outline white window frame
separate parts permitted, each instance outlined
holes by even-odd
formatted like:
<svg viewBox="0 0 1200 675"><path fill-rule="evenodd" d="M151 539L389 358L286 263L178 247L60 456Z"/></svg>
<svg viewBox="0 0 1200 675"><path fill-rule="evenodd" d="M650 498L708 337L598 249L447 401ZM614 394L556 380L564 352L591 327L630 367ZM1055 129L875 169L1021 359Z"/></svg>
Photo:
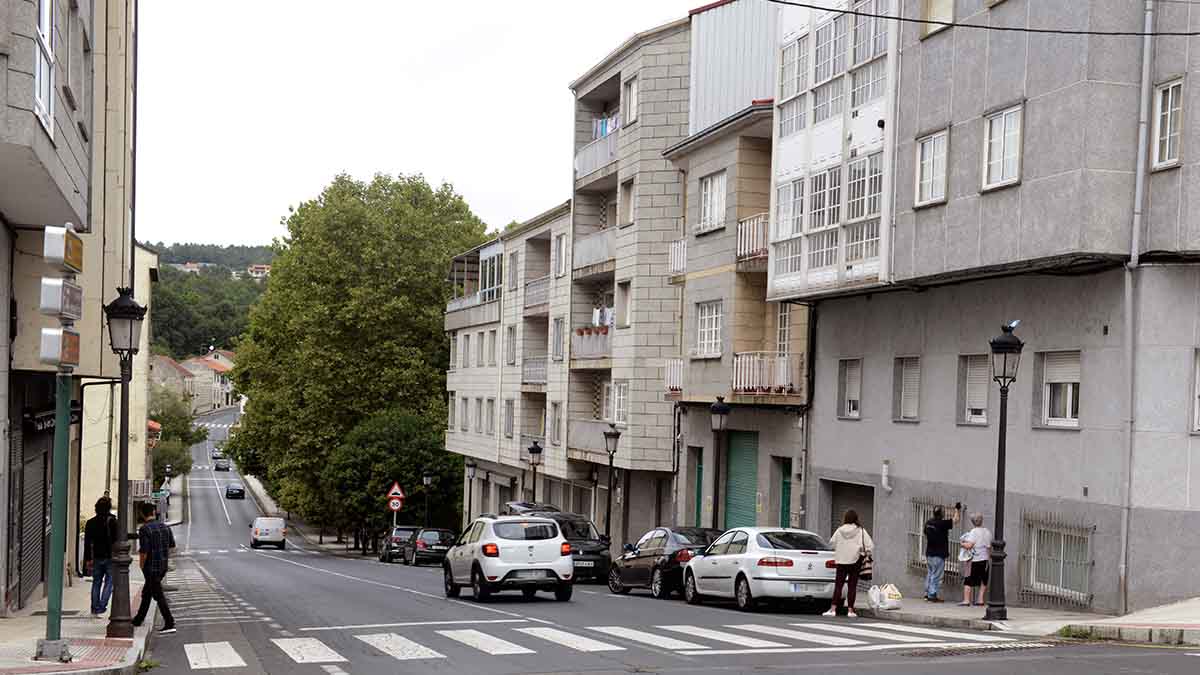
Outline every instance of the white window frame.
<svg viewBox="0 0 1200 675"><path fill-rule="evenodd" d="M476 397L475 402L476 411L475 422L475 433L483 433L484 429L484 401L483 397Z"/></svg>
<svg viewBox="0 0 1200 675"><path fill-rule="evenodd" d="M780 55L780 81L779 100L785 101L798 93L797 82L798 53L799 47L797 42L793 41L781 48Z"/></svg>
<svg viewBox="0 0 1200 675"><path fill-rule="evenodd" d="M886 53L887 43L888 20L874 16L865 16L857 15L853 17L852 32L852 64L860 65ZM853 10L865 14L888 15L890 0L861 0L854 5ZM866 32L861 36L860 31ZM860 51L860 47L866 48Z"/></svg>
<svg viewBox="0 0 1200 675"><path fill-rule="evenodd" d="M1156 169L1174 166L1180 164L1180 157L1182 134L1182 93L1183 79L1179 78L1162 84L1156 87L1154 96L1155 106L1154 116L1153 157L1152 166Z"/></svg>
<svg viewBox="0 0 1200 675"><path fill-rule="evenodd" d="M622 107L623 125L626 126L636 121L638 117L639 95L639 78L635 76L624 81L622 88Z"/></svg>
<svg viewBox="0 0 1200 675"><path fill-rule="evenodd" d="M461 431L469 431L470 409L470 398L465 396L459 398L460 406L459 425Z"/></svg>
<svg viewBox="0 0 1200 675"><path fill-rule="evenodd" d="M509 398L504 400L504 419L503 423L504 435L508 438L514 437L514 420L515 416L514 412L515 406L514 399Z"/></svg>
<svg viewBox="0 0 1200 675"><path fill-rule="evenodd" d="M841 165L823 171L819 171L809 176L808 205L808 219L805 232L814 232L837 226L841 221Z"/></svg>
<svg viewBox="0 0 1200 675"><path fill-rule="evenodd" d="M554 258L555 276L560 277L564 275L566 271L566 234L560 234L555 236L554 245Z"/></svg>
<svg viewBox="0 0 1200 675"><path fill-rule="evenodd" d="M488 398L486 401L486 433L489 435L495 435L495 398Z"/></svg>
<svg viewBox="0 0 1200 675"><path fill-rule="evenodd" d="M450 335L449 360L449 370L456 370L458 363L458 334L455 332Z"/></svg>
<svg viewBox="0 0 1200 675"><path fill-rule="evenodd" d="M708 358L720 357L722 352L722 340L723 300L718 300L696 303L697 335L696 350L695 354L697 357Z"/></svg>
<svg viewBox="0 0 1200 675"><path fill-rule="evenodd" d="M933 20L954 23L954 10L955 0L922 0L921 15L922 20L927 21ZM922 37L926 37L949 27L944 25L922 23Z"/></svg>
<svg viewBox="0 0 1200 675"><path fill-rule="evenodd" d="M897 384L897 388L900 398L897 408L897 420L909 422L919 420L920 410L921 365L919 357L901 357L896 359L897 363L897 374L900 380Z"/></svg>
<svg viewBox="0 0 1200 675"><path fill-rule="evenodd" d="M550 415L551 415L550 424L550 441L552 445L559 445L561 442L561 403L552 401Z"/></svg>
<svg viewBox="0 0 1200 675"><path fill-rule="evenodd" d="M551 335L552 344L551 346L552 358L557 361L563 360L564 356L564 340L565 332L564 328L565 324L565 318L561 317L557 317L553 319Z"/></svg>
<svg viewBox="0 0 1200 675"><path fill-rule="evenodd" d="M1042 397L1042 415L1044 425L1056 427L1078 428L1079 424L1078 411L1072 410L1078 406L1078 399L1081 389L1081 351L1061 351L1059 352L1046 352L1041 355L1043 360ZM1079 373L1073 380L1056 378L1052 380L1047 372L1050 359L1068 357L1073 354ZM1066 417L1051 417L1051 391L1054 386L1065 386Z"/></svg>
<svg viewBox="0 0 1200 675"><path fill-rule="evenodd" d="M702 177L699 182L700 202L700 217L695 229L697 234L711 231L725 227L727 186L725 169Z"/></svg>
<svg viewBox="0 0 1200 675"><path fill-rule="evenodd" d="M55 62L53 33L54 29L55 5L54 0L37 0L37 21L35 40L35 51L33 67L34 73L34 113L48 135L53 139L55 104Z"/></svg>
<svg viewBox="0 0 1200 675"><path fill-rule="evenodd" d="M791 328L790 304L786 302L780 302L777 310L776 343L776 350L779 356L787 356L790 352Z"/></svg>
<svg viewBox="0 0 1200 675"><path fill-rule="evenodd" d="M470 340L471 336L469 332L464 332L462 335L462 345L460 352L462 359L462 368L465 369L470 367L471 363Z"/></svg>
<svg viewBox="0 0 1200 675"><path fill-rule="evenodd" d="M793 97L779 106L779 138L786 138L804 129L807 124L807 93L802 93Z"/></svg>
<svg viewBox="0 0 1200 675"><path fill-rule="evenodd" d="M813 113L812 125L815 125L842 114L844 109L844 78L835 78L814 88L812 93Z"/></svg>
<svg viewBox="0 0 1200 675"><path fill-rule="evenodd" d="M839 374L843 379L841 388L842 396L839 402L838 416L843 418L856 419L861 419L862 395L862 359L841 359L840 363Z"/></svg>
<svg viewBox="0 0 1200 675"><path fill-rule="evenodd" d="M978 355L965 355L964 360L964 396L962 418L967 424L988 424L987 416L992 375L989 355L985 354ZM972 391L972 371L977 371L976 378L982 391ZM971 405L976 402L983 405Z"/></svg>
<svg viewBox="0 0 1200 675"><path fill-rule="evenodd" d="M851 111L883 97L886 85L886 59L876 59L851 71Z"/></svg>
<svg viewBox="0 0 1200 675"><path fill-rule="evenodd" d="M1017 105L986 115L984 119L982 170L983 189L988 190L1018 183L1021 179L1022 163L1023 117L1023 105ZM998 165L1000 172L996 180L992 178L990 171L992 165ZM1001 155L998 159L992 158L995 150ZM1012 163L1013 173L1008 173L1010 158ZM999 139L995 138L998 123Z"/></svg>
<svg viewBox="0 0 1200 675"><path fill-rule="evenodd" d="M491 366L497 366L497 351L498 329L491 329L488 334L488 364Z"/></svg>
<svg viewBox="0 0 1200 675"><path fill-rule="evenodd" d="M628 424L629 406L629 385L628 381L616 381L612 383L611 389L613 398L612 403L612 412L613 416L612 421L619 426L625 426Z"/></svg>
<svg viewBox="0 0 1200 675"><path fill-rule="evenodd" d="M454 391L448 391L448 398L449 402L448 409L447 428L452 432L455 428L457 399Z"/></svg>
<svg viewBox="0 0 1200 675"><path fill-rule="evenodd" d="M602 387L601 419L609 422L613 422L613 385L612 381L605 381Z"/></svg>
<svg viewBox="0 0 1200 675"><path fill-rule="evenodd" d="M847 189L846 222L853 222L879 216L881 211L882 193L882 151L854 158L847 165Z"/></svg>
<svg viewBox="0 0 1200 675"><path fill-rule="evenodd" d="M516 361L516 327L511 325L506 327L505 340L506 363L509 365L515 365Z"/></svg>
<svg viewBox="0 0 1200 675"><path fill-rule="evenodd" d="M813 81L814 85L819 84L840 76L846 70L848 31L848 15L842 14L827 21L816 28L815 35L814 70Z"/></svg>
<svg viewBox="0 0 1200 675"><path fill-rule="evenodd" d="M1039 593L1067 598L1086 603L1090 597L1088 593L1068 588L1064 586L1038 580L1038 570L1051 569L1044 564L1054 560L1056 554L1058 564L1057 575L1060 582L1064 579L1067 565L1066 546L1068 536L1082 541L1086 551L1085 559L1080 566L1085 572L1086 585L1090 588L1092 564L1093 560L1091 536L1088 532L1074 528L1057 527L1047 524L1025 521L1025 534L1029 539L1028 549L1030 558L1028 583L1030 588ZM1057 552L1040 553L1040 532L1049 532L1057 535L1059 547ZM1046 556L1046 560L1039 560L1039 556Z"/></svg>
<svg viewBox="0 0 1200 675"><path fill-rule="evenodd" d="M485 335L484 331L478 331L476 335L476 367L483 367L486 365L485 358Z"/></svg>
<svg viewBox="0 0 1200 675"><path fill-rule="evenodd" d="M945 202L947 198L948 182L947 160L948 156L949 128L918 139L916 143L916 165L914 194L915 204L921 206Z"/></svg>

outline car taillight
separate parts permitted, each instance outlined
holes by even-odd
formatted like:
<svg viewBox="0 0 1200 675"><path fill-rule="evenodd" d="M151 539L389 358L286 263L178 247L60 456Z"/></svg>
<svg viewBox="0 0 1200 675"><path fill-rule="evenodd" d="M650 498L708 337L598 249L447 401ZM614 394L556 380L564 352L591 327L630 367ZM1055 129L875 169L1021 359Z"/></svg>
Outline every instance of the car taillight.
<svg viewBox="0 0 1200 675"><path fill-rule="evenodd" d="M399 537L392 536L394 537L391 537L391 542L395 544L397 544L402 543L402 539Z"/></svg>
<svg viewBox="0 0 1200 675"><path fill-rule="evenodd" d="M690 560L694 557L694 553L689 549L682 549L677 551L675 555L676 560L680 563L684 563Z"/></svg>
<svg viewBox="0 0 1200 675"><path fill-rule="evenodd" d="M499 557L499 550L497 545L493 543L487 543L482 546L482 554L486 557Z"/></svg>
<svg viewBox="0 0 1200 675"><path fill-rule="evenodd" d="M794 563L791 559L781 557L769 556L758 560L757 565L761 567L792 567Z"/></svg>
<svg viewBox="0 0 1200 675"><path fill-rule="evenodd" d="M286 537L287 531L286 527L285 529L284 527L281 531L281 535Z"/></svg>
<svg viewBox="0 0 1200 675"><path fill-rule="evenodd" d="M572 553L572 549L571 544L567 542L562 542L560 550L562 556L570 556Z"/></svg>
<svg viewBox="0 0 1200 675"><path fill-rule="evenodd" d="M830 559L825 562L825 567L828 569L836 569L837 565L835 559Z"/></svg>
<svg viewBox="0 0 1200 675"><path fill-rule="evenodd" d="M418 540L416 543L416 548L419 549L423 549L427 548L427 547L426 543L422 540Z"/></svg>

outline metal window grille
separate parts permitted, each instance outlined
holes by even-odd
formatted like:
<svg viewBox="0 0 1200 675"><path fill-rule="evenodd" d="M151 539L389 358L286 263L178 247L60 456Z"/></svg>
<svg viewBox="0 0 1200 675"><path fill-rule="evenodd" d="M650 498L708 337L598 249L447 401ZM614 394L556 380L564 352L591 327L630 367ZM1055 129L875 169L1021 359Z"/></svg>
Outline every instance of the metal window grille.
<svg viewBox="0 0 1200 675"><path fill-rule="evenodd" d="M907 553L907 565L909 570L924 575L928 569L925 554L927 541L924 530L924 525L933 515L934 507L941 505L946 517L953 513L953 506L948 506L933 498L916 498L910 500L910 510ZM956 539L952 530L950 556L946 559L943 583L944 587L952 579L958 584L961 580L963 569L955 554L954 544ZM965 505L962 512L967 512Z"/></svg>
<svg viewBox="0 0 1200 675"><path fill-rule="evenodd" d="M1094 568L1094 554L1092 542L1096 527L1057 513L1024 511L1021 519L1022 533L1019 569L1021 584L1021 600L1026 604L1044 606L1065 606L1087 608L1092 604L1091 575Z"/></svg>

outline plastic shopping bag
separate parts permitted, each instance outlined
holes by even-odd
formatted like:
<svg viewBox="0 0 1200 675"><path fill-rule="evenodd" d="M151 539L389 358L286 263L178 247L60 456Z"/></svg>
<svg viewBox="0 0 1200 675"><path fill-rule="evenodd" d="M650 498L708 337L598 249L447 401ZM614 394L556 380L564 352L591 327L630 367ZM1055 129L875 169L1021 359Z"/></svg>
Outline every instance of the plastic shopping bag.
<svg viewBox="0 0 1200 675"><path fill-rule="evenodd" d="M879 608L886 610L899 610L902 605L902 595L899 589L893 584L890 583L883 586L880 593L881 597L879 603Z"/></svg>
<svg viewBox="0 0 1200 675"><path fill-rule="evenodd" d="M880 609L883 598L883 591L879 585L872 585L868 592L868 603L870 608L875 609Z"/></svg>

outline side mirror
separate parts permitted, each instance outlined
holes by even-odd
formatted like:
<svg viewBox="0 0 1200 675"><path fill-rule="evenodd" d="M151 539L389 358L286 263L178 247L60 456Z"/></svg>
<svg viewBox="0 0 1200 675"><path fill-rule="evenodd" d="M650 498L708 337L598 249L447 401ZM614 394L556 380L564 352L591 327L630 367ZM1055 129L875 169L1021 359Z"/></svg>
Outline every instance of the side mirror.
<svg viewBox="0 0 1200 675"><path fill-rule="evenodd" d="M623 551L630 553L634 553L636 549L633 544L626 543L623 547Z"/></svg>

